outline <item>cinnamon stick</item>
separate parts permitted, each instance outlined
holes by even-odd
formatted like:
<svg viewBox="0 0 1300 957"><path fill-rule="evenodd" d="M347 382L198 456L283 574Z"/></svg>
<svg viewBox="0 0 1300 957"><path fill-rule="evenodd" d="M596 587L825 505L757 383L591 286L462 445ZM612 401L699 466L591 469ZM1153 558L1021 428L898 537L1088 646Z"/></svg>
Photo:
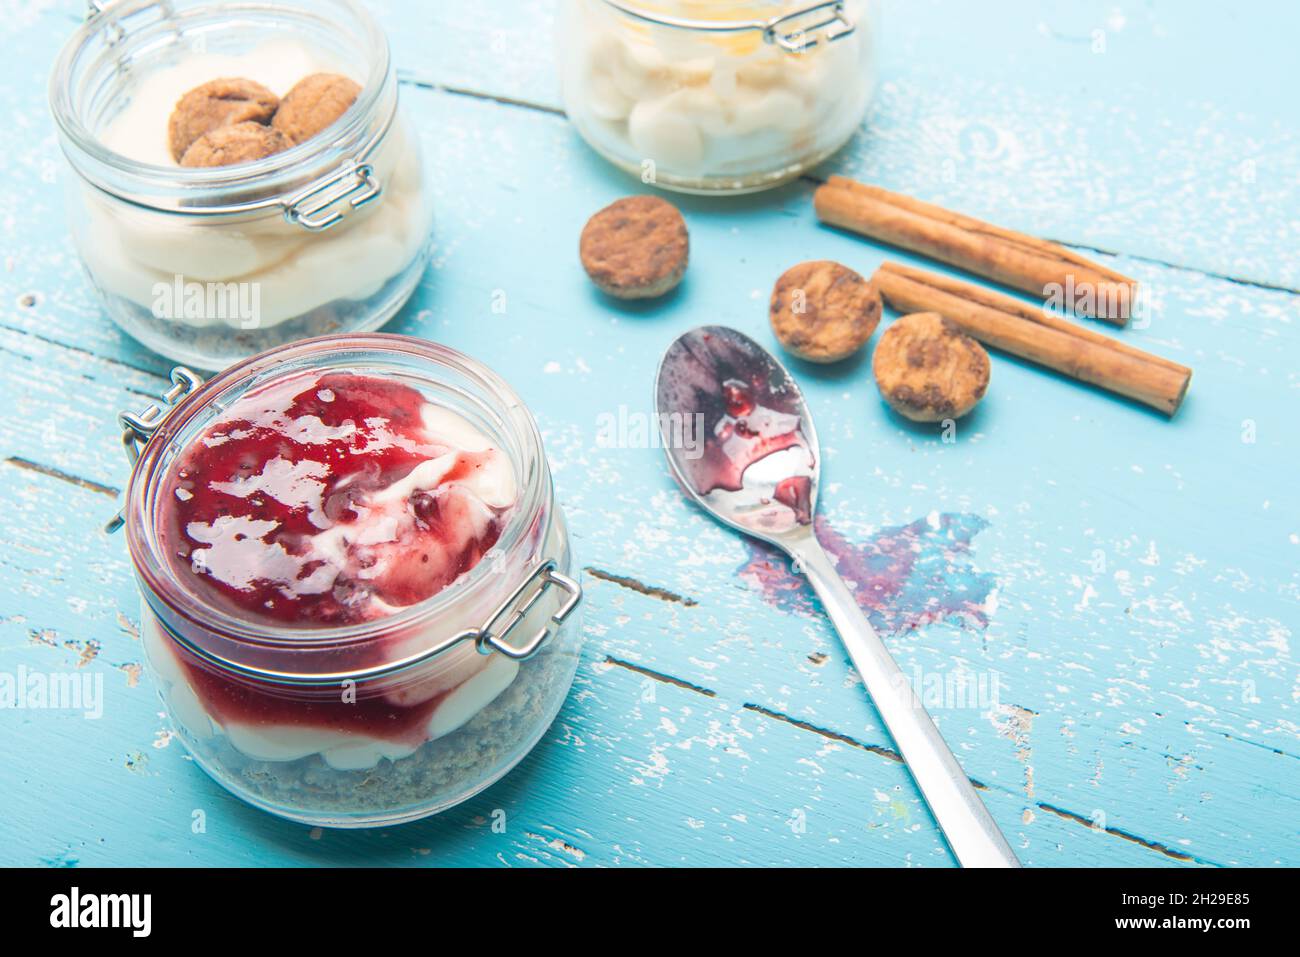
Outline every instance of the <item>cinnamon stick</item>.
<svg viewBox="0 0 1300 957"><path fill-rule="evenodd" d="M1174 362L1142 351L1033 308L1010 297L957 280L886 261L872 278L887 303L900 312L937 312L962 327L964 331L985 344L1152 407L1172 416L1182 403L1190 383L1191 369Z"/></svg>
<svg viewBox="0 0 1300 957"><path fill-rule="evenodd" d="M839 176L833 176L814 192L814 206L821 221L903 248L1061 305L1077 313L1103 319L1123 327L1129 321L1138 290L1137 281L1050 241L1019 233L897 193Z"/></svg>
<svg viewBox="0 0 1300 957"><path fill-rule="evenodd" d="M1160 363L1180 372L1190 372L1187 367L1128 345L1123 342L1013 297L947 276L918 269L894 262L886 262L881 268L972 301L1087 340L1141 359Z"/></svg>

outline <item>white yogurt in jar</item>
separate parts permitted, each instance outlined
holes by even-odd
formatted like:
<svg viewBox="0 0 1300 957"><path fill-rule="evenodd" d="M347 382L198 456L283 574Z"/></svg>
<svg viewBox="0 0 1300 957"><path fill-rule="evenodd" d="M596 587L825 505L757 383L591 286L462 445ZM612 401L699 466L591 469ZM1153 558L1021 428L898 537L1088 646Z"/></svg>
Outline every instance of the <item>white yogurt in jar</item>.
<svg viewBox="0 0 1300 957"><path fill-rule="evenodd" d="M871 32L864 0L847 0L844 14L854 26L853 32L831 42L823 38L803 52L793 53L765 40L759 31L723 33L651 25L617 12L602 0L570 0L566 6L564 84L566 108L581 132L602 152L624 165L681 187L727 188L736 180L746 185L787 178L803 165L820 159L843 143L862 120L871 91ZM647 13L710 21L759 21L802 7L797 3L756 3L749 7L691 2L664 3L631 3Z"/></svg>

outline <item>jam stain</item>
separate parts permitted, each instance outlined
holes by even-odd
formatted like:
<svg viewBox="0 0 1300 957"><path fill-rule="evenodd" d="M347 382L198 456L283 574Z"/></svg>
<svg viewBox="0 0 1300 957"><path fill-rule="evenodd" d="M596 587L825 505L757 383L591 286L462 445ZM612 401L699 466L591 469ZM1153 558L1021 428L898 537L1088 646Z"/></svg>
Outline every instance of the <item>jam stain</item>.
<svg viewBox="0 0 1300 957"><path fill-rule="evenodd" d="M971 562L971 541L989 524L979 515L966 513L942 513L904 525L882 528L860 545L849 541L820 516L815 519L815 530L826 550L837 562L837 570L854 591L859 604L878 630L897 634L943 620L973 629L984 630L989 624L992 601L998 583L993 575L975 570ZM805 578L791 570L789 560L774 547L747 539L750 556L737 570L742 579L758 588L767 602L782 610L819 617L823 612Z"/></svg>

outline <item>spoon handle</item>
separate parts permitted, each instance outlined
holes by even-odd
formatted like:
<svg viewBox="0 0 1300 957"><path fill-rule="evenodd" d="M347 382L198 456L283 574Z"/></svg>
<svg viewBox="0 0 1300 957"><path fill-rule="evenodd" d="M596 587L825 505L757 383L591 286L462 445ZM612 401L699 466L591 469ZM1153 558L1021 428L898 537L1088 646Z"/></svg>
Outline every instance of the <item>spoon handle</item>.
<svg viewBox="0 0 1300 957"><path fill-rule="evenodd" d="M1019 861L882 640L877 635L815 536L809 533L807 540L791 543L790 550L819 597L909 769L962 867L1020 867Z"/></svg>

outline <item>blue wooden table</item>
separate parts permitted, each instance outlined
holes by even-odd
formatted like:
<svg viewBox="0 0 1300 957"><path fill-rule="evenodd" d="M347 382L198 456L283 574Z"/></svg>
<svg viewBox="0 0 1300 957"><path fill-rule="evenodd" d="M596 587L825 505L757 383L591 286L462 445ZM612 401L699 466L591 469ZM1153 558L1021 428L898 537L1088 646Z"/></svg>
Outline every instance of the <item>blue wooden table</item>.
<svg viewBox="0 0 1300 957"><path fill-rule="evenodd" d="M478 798L433 820L388 830L320 833L250 810L207 780L172 739L141 664L137 597L122 541L99 533L128 474L113 417L159 392L170 364L127 339L101 315L79 270L63 222L61 160L44 98L48 68L85 5L71 0L6 6L0 86L0 342L5 419L0 460L0 670L103 675L103 717L25 709L0 712L0 864L445 864L525 865L844 864L951 866L952 858L830 628L784 562L722 530L683 501L654 449L604 447L601 414L645 412L656 358L677 333L705 321L733 324L771 345L765 305L773 280L796 260L831 257L867 273L895 253L816 224L807 180L753 198L679 199L692 231L692 262L684 288L661 304L619 311L593 291L576 261L577 232L595 209L640 187L595 158L564 121L555 87L550 2L376 2L407 84L402 93L437 173L436 263L390 330L431 338L483 358L514 384L538 416L584 568L588 640L576 686L550 734L517 770ZM1300 865L1300 674L1293 648L1300 614L1300 444L1300 132L1294 100L1300 8L1194 2L895 0L884 5L880 91L869 123L828 168L1070 244L1138 277L1156 296L1150 321L1124 339L1195 368L1190 397L1174 421L998 355L989 396L952 441L895 417L880 403L866 359L830 369L798 365L826 451L823 534L849 572L881 584L883 601L868 610L1027 865Z"/></svg>

